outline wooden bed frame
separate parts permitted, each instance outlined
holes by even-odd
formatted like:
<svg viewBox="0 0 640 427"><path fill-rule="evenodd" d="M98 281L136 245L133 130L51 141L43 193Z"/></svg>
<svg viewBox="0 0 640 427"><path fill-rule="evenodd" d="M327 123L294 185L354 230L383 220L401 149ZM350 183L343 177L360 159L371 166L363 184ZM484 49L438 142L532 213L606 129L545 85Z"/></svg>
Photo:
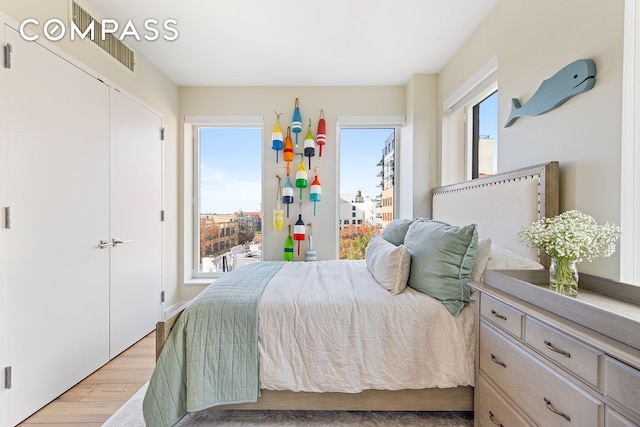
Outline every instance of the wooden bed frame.
<svg viewBox="0 0 640 427"><path fill-rule="evenodd" d="M553 216L559 213L559 166L557 162L551 162L462 183L437 188L432 191L433 218L458 225L473 223L478 224L479 237L487 236L495 243L540 261L548 267L548 261L537 252L527 250L515 240L515 234L522 226L527 225L540 218ZM442 389L398 390L369 390L358 393L316 393L262 390L259 400L255 403L218 406L210 409L261 410L365 410L388 411L474 411L473 386ZM156 356L158 357L174 323L182 311L158 323L156 331Z"/></svg>

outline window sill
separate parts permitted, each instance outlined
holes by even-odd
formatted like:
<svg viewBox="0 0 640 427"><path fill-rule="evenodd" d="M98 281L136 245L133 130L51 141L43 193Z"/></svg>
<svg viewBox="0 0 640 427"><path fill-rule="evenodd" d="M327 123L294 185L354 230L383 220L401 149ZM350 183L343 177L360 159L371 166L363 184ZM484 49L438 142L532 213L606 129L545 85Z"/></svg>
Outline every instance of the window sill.
<svg viewBox="0 0 640 427"><path fill-rule="evenodd" d="M192 278L184 281L184 285L189 286L191 286L196 285L194 286L208 285L216 281L218 279L214 278Z"/></svg>

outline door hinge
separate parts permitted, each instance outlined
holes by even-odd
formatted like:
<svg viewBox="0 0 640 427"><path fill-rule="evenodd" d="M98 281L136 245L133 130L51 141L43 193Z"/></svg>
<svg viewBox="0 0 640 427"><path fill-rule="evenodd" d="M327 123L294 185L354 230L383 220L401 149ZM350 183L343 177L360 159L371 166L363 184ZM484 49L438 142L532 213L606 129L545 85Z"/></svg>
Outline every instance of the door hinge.
<svg viewBox="0 0 640 427"><path fill-rule="evenodd" d="M165 291L161 291L161 303L164 303L165 301Z"/></svg>
<svg viewBox="0 0 640 427"><path fill-rule="evenodd" d="M4 66L7 70L11 68L11 63L12 45L8 43L4 46Z"/></svg>
<svg viewBox="0 0 640 427"><path fill-rule="evenodd" d="M164 141L165 139L165 128L163 127L161 128L160 129L160 137L161 141Z"/></svg>
<svg viewBox="0 0 640 427"><path fill-rule="evenodd" d="M10 229L11 227L11 208L9 207L5 207L4 210L4 225L5 229Z"/></svg>
<svg viewBox="0 0 640 427"><path fill-rule="evenodd" d="M12 373L12 368L11 366L7 366L6 368L5 366L5 388L7 389L11 389L12 387L12 377L11 379Z"/></svg>
<svg viewBox="0 0 640 427"><path fill-rule="evenodd" d="M161 210L161 222L164 222L165 220L165 210Z"/></svg>

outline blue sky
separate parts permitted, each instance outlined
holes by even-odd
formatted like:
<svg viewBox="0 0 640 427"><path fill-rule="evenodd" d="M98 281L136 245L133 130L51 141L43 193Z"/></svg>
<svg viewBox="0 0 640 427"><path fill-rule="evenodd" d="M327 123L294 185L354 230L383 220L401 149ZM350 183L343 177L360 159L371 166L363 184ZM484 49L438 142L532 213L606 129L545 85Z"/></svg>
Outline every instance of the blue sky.
<svg viewBox="0 0 640 427"><path fill-rule="evenodd" d="M201 213L232 213L240 210L247 211L259 211L261 207L261 170L262 148L262 131L258 128L201 128Z"/></svg>
<svg viewBox="0 0 640 427"><path fill-rule="evenodd" d="M496 92L487 98L481 103L480 112L481 121L480 122L480 135L489 135L497 142L497 128L498 124L497 119L497 110L498 93Z"/></svg>
<svg viewBox="0 0 640 427"><path fill-rule="evenodd" d="M201 128L201 213L232 213L236 211L258 211L261 207L261 185L262 133L260 128ZM340 193L355 193L361 189L363 196L375 197L382 191L377 186L382 178L376 176L381 169L377 164L381 158L385 140L395 130L391 129L342 129L340 137ZM480 131L481 135L490 135L497 141L497 95L492 95L482 105ZM275 161L275 152L271 151L265 161ZM295 167L292 163L291 175L295 177ZM270 135L272 130L264 128L265 135ZM278 154L282 163L282 150ZM312 180L311 172L308 179Z"/></svg>
<svg viewBox="0 0 640 427"><path fill-rule="evenodd" d="M363 196L375 197L381 193L382 189L376 186L380 183L381 177L376 176L382 168L376 165L381 160L384 143L388 136L393 133L395 129L342 129L340 137L340 193L355 193L361 189Z"/></svg>

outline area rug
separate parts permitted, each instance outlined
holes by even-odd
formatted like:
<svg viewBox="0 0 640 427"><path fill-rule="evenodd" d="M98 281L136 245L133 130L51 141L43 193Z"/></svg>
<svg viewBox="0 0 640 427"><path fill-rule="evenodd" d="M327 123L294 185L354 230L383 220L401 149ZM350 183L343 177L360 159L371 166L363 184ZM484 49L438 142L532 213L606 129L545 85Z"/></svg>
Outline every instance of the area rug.
<svg viewBox="0 0 640 427"><path fill-rule="evenodd" d="M369 426L373 427L394 426L447 427L469 427L473 425L473 414L469 412L386 412L364 411L245 411L223 410L210 410L187 414L176 426L183 427L187 426L202 427L208 426L241 427L260 426L277 427L309 426L320 427ZM142 415L142 402L146 388L146 384L114 414L103 426L108 427L145 427Z"/></svg>

